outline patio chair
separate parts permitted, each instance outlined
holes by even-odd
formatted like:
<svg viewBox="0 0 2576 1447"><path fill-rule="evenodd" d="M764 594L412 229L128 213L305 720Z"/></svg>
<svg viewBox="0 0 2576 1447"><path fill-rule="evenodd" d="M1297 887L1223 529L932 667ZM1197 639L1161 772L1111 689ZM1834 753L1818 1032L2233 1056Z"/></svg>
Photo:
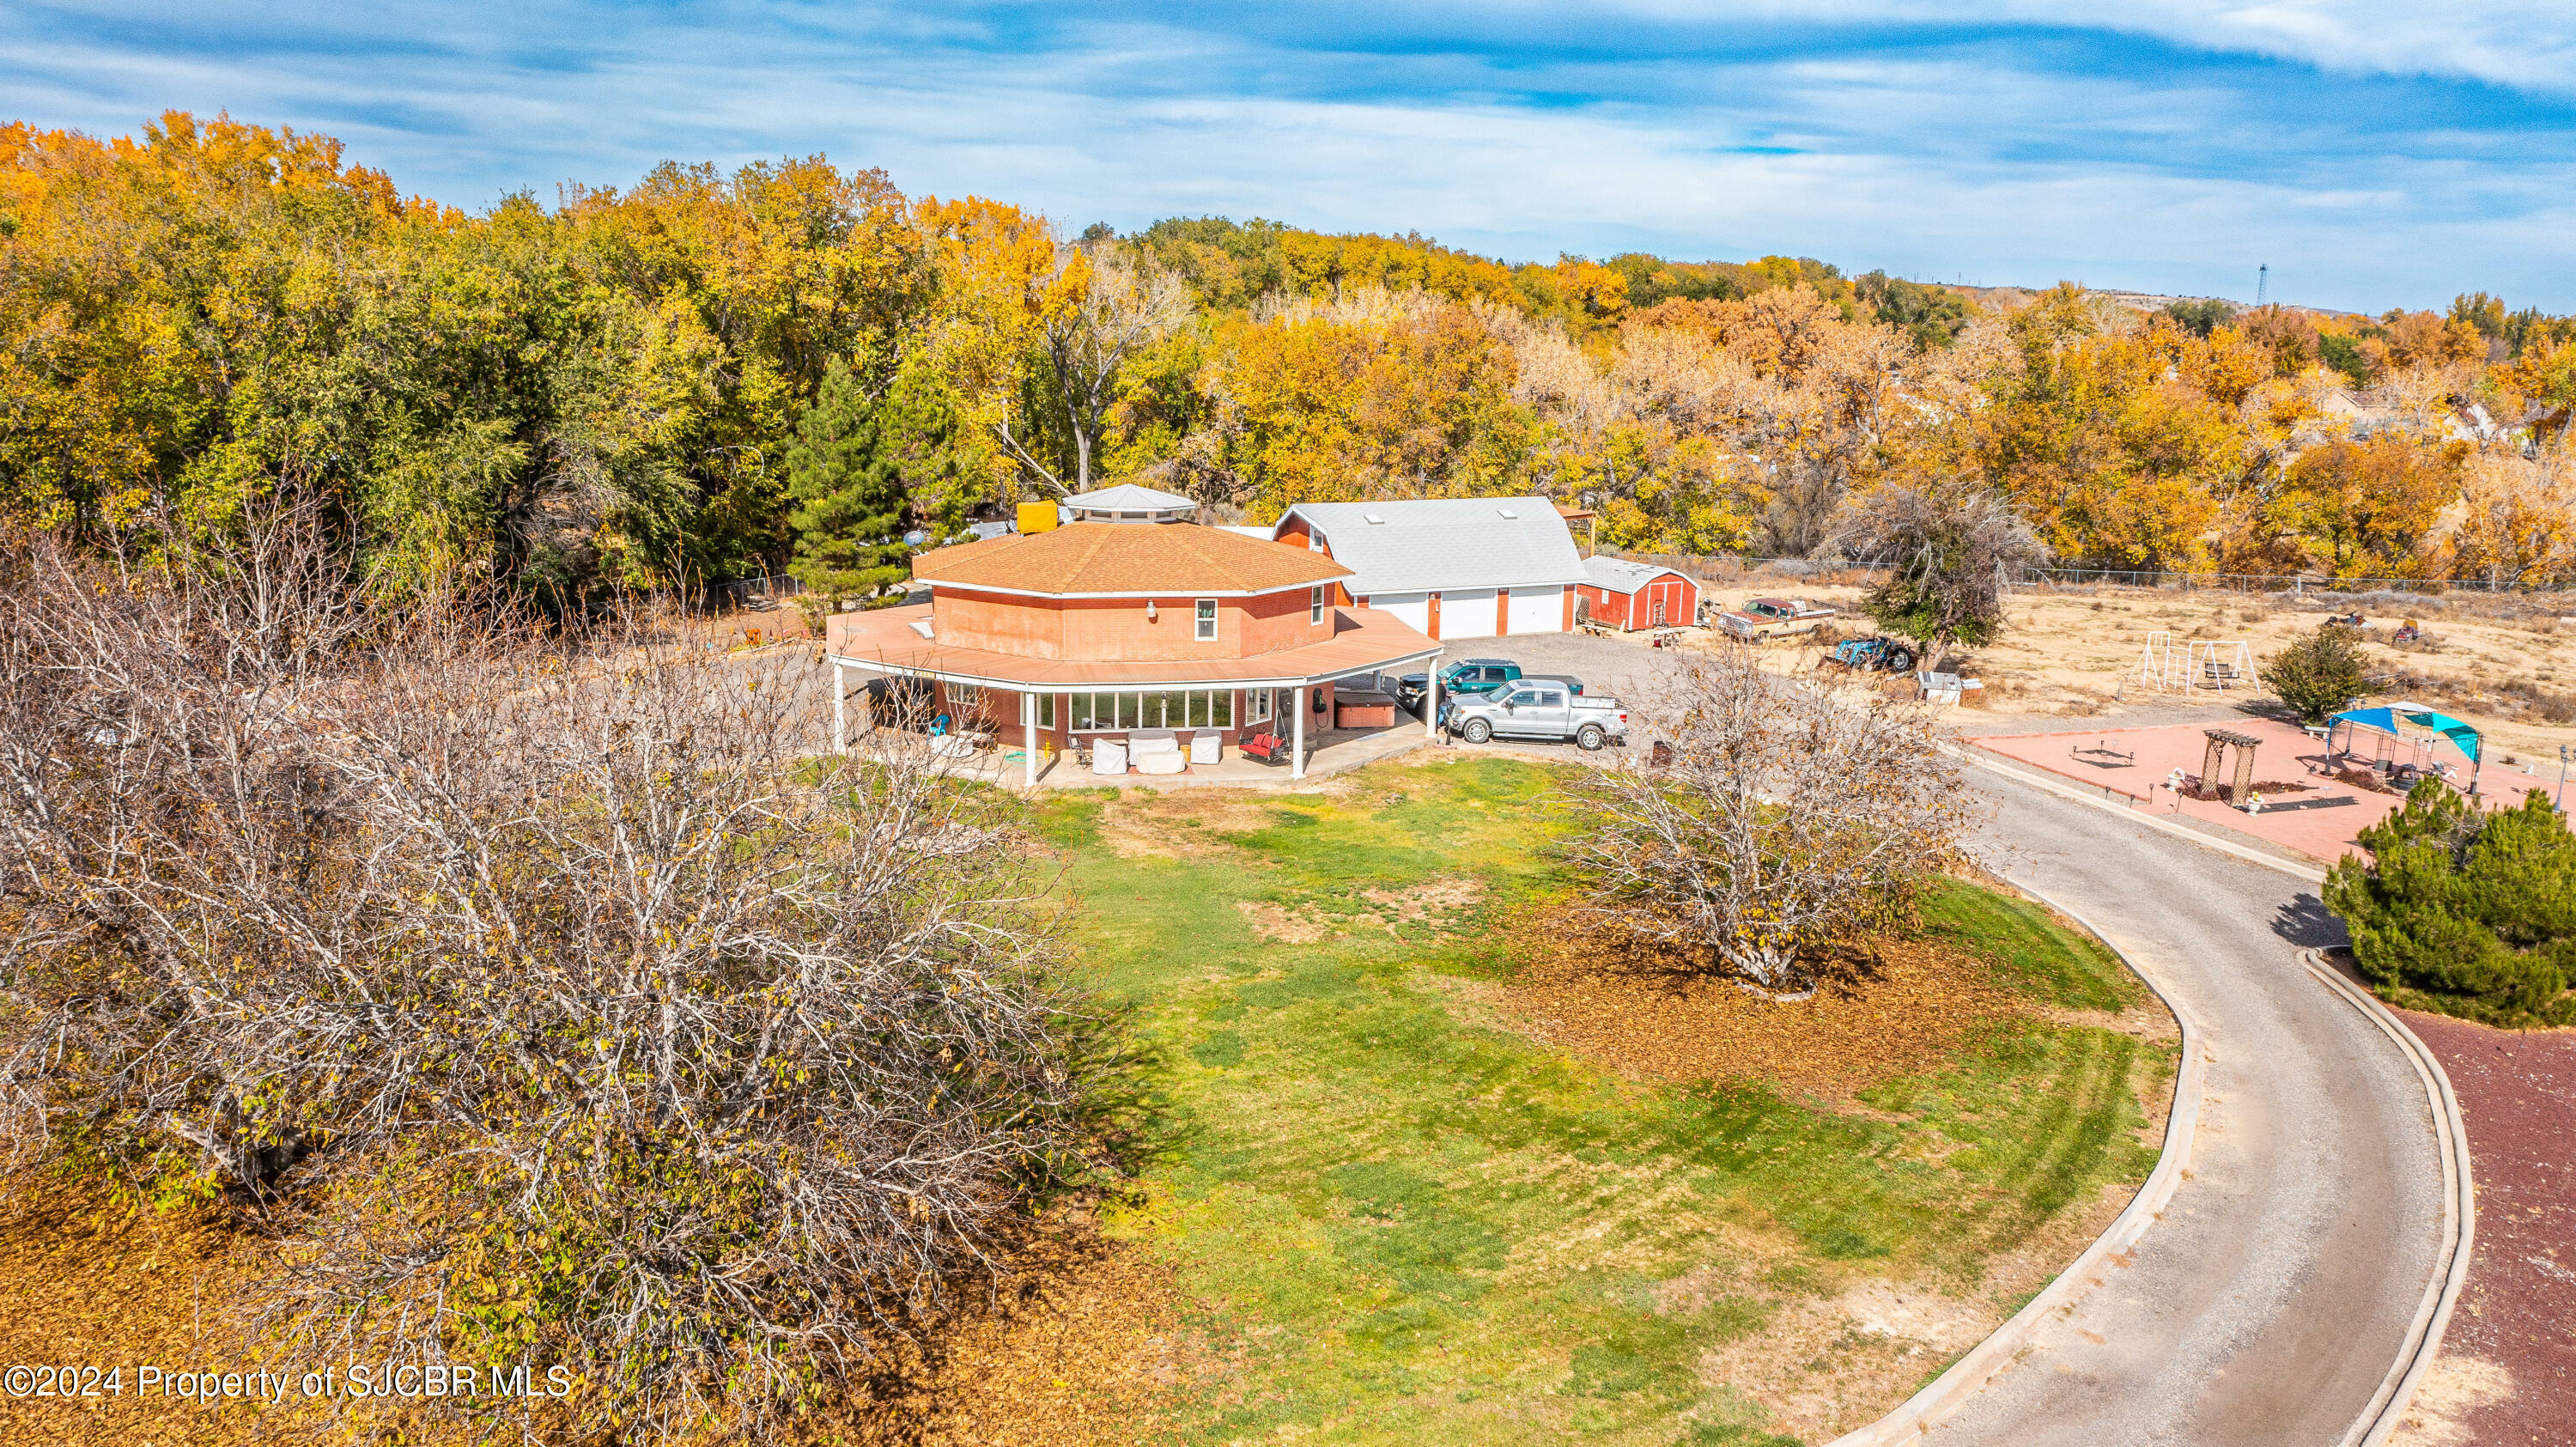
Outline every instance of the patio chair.
<svg viewBox="0 0 2576 1447"><path fill-rule="evenodd" d="M1221 761L1221 735L1215 732L1203 730L1194 733L1188 744L1188 760L1194 766L1203 764L1213 765Z"/></svg>
<svg viewBox="0 0 2576 1447"><path fill-rule="evenodd" d="M1265 731L1246 738L1238 746L1238 751L1242 756L1267 764L1277 765L1288 762L1291 746L1279 737Z"/></svg>
<svg viewBox="0 0 2576 1447"><path fill-rule="evenodd" d="M1095 774L1125 776L1128 766L1127 752L1123 743L1104 739L1095 741L1092 748L1093 762L1092 769Z"/></svg>

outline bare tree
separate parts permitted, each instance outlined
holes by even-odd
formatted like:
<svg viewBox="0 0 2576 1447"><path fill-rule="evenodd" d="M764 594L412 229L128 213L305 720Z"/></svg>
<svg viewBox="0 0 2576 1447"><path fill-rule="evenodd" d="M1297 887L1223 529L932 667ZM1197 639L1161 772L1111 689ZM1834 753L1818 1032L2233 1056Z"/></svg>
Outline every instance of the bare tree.
<svg viewBox="0 0 2576 1447"><path fill-rule="evenodd" d="M1935 668L1954 644L1982 645L2004 623L2003 590L2025 567L2046 561L2050 550L2006 499L1974 487L1890 484L1852 498L1839 519L1833 541L1849 555L1890 570L1865 596L1864 605L1881 626L1919 641L1927 649L1927 667Z"/></svg>
<svg viewBox="0 0 2576 1447"><path fill-rule="evenodd" d="M18 1158L67 1157L134 1179L226 1192L280 1249L248 1317L264 1341L304 1357L569 1364L590 1386L567 1406L580 1430L645 1441L717 1425L747 1434L857 1362L961 1273L992 1269L1014 1215L1097 1160L1116 1045L1101 1017L1062 987L1040 869L1001 796L948 779L909 732L875 730L858 758L812 760L814 682L804 671L749 672L659 641L639 622L551 635L504 608L372 608L309 515L208 562L120 574L33 544L9 551L0 620L0 1125Z"/></svg>
<svg viewBox="0 0 2576 1447"><path fill-rule="evenodd" d="M1750 648L1730 646L1691 660L1663 694L1645 702L1670 739L1667 763L1588 771L1569 788L1578 819L1573 858L1588 881L1589 909L1614 928L1771 992L1809 992L1819 960L1838 947L1905 920L1920 880L1954 858L1966 817L1955 764L1922 707L1878 697L1845 700L1813 682L1792 682L1762 672Z"/></svg>
<svg viewBox="0 0 2576 1447"><path fill-rule="evenodd" d="M1136 353L1188 319L1191 304L1183 282L1146 252L1111 241L1061 249L1054 274L1037 288L1034 348L1027 385L1030 403L1052 423L1063 428L1071 466L1050 466L1039 454L1051 449L1007 418L996 426L997 441L1024 470L1062 496L1090 490L1111 407L1118 401L1120 377Z"/></svg>

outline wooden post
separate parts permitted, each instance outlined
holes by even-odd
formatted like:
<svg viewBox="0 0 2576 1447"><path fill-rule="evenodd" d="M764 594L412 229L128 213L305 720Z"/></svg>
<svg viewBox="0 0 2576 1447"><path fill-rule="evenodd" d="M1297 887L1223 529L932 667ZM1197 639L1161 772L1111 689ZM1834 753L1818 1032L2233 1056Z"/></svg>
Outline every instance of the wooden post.
<svg viewBox="0 0 2576 1447"><path fill-rule="evenodd" d="M2242 806L2250 795L2254 772L2255 748L2247 744L2237 745L2235 773L2230 793L2230 802Z"/></svg>
<svg viewBox="0 0 2576 1447"><path fill-rule="evenodd" d="M2204 793L2219 789L2218 781L2224 760L2225 743L2214 732L2209 734L2200 783Z"/></svg>

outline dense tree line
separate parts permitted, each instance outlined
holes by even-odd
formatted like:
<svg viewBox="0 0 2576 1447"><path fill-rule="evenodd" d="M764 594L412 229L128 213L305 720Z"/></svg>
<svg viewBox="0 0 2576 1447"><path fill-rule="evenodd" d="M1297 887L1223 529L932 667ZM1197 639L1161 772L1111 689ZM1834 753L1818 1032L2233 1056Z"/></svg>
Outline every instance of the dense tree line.
<svg viewBox="0 0 2576 1447"><path fill-rule="evenodd" d="M1849 498L1881 488L1977 487L2011 504L2062 561L2106 566L2558 582L2576 568L2564 423L2576 394L2576 322L2468 293L2450 310L2364 318L2192 302L2149 316L2069 286L2007 303L1806 258L1684 262L1640 254L1514 266L1414 236L1324 235L1273 221L1188 218L1073 234L1003 201L905 197L886 175L807 159L718 170L667 164L625 191L568 186L551 207L522 194L477 214L405 197L329 139L174 113L133 139L0 128L0 501L12 520L88 537L221 526L248 502L291 485L340 499L380 587L480 573L558 588L653 585L790 566L834 596L864 596L901 571L906 531L948 536L979 510L1133 479L1260 521L1303 499L1535 490L1600 510L1603 543L1646 551L1804 553L1829 545Z"/></svg>

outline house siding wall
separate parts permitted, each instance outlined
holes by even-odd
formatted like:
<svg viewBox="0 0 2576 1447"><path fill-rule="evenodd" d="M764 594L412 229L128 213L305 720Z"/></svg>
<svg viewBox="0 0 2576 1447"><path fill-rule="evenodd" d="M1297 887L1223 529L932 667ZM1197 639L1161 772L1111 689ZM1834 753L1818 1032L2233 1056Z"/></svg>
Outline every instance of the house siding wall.
<svg viewBox="0 0 2576 1447"><path fill-rule="evenodd" d="M1030 599L945 588L934 588L934 630L939 641L1027 657L1109 662L1156 662L1248 657L1329 639L1334 624L1329 610L1322 626L1310 623L1309 590L1301 587L1271 594L1218 600L1218 637L1208 642L1195 637L1195 596L1177 595L1154 598L1156 617L1148 620L1144 598L1088 599Z"/></svg>

